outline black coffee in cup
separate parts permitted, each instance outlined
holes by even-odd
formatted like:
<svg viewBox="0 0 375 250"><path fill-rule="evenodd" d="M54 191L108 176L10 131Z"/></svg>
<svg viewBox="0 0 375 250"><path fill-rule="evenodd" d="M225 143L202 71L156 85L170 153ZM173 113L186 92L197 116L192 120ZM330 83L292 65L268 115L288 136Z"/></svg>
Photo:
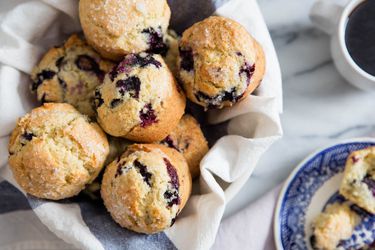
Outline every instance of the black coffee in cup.
<svg viewBox="0 0 375 250"><path fill-rule="evenodd" d="M371 75L375 76L375 0L366 0L354 9L350 15L347 23L345 35L345 39L347 48L350 55L359 67Z"/></svg>

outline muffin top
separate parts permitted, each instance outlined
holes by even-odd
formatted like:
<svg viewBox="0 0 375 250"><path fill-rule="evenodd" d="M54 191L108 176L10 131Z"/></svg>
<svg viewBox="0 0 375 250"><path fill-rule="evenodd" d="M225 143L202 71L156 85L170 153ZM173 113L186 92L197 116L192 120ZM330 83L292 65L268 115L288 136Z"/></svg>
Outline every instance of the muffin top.
<svg viewBox="0 0 375 250"><path fill-rule="evenodd" d="M179 44L179 50L180 54L178 64L180 72L180 77L189 99L207 108L220 108L227 105L231 105L242 98L250 83L256 67L257 53L257 47L255 41L243 26L234 21L223 17L213 16L195 24L184 32Z"/></svg>
<svg viewBox="0 0 375 250"><path fill-rule="evenodd" d="M115 220L121 225L135 231L145 233L156 233L172 225L178 213L184 206L190 194L191 186L191 179L185 159L176 151L161 145L144 144L130 146L119 159L114 161L108 166L104 175L102 187L102 196L107 208Z"/></svg>
<svg viewBox="0 0 375 250"><path fill-rule="evenodd" d="M105 57L116 60L121 58L121 56L131 53L137 53L145 51L156 53L166 53L166 48L164 41L164 36L168 28L171 12L166 0L139 0L135 1L129 0L80 0L79 7L79 12L81 24L86 37L89 43L101 53Z"/></svg>
<svg viewBox="0 0 375 250"><path fill-rule="evenodd" d="M33 70L31 77L33 82L31 87L32 91L36 91L38 100L42 102L63 102L70 103L81 112L92 117L95 116L93 108L93 96L95 88L103 81L105 73L109 71L115 64L103 59L84 41L80 39L77 35L72 35L62 46L53 48L47 52L39 63Z"/></svg>
<svg viewBox="0 0 375 250"><path fill-rule="evenodd" d="M60 199L70 197L79 193L86 185L94 180L100 171L107 156L109 151L109 146L106 136L96 123L90 123L86 117L78 112L75 108L68 104L47 103L42 106L35 109L20 119L11 135L9 145L9 162L14 175L18 183L26 192L41 198L54 199Z"/></svg>
<svg viewBox="0 0 375 250"><path fill-rule="evenodd" d="M177 125L185 106L185 100L183 95L177 91L176 82L161 56L155 54L141 53L139 54L129 54L106 76L103 84L96 89L95 96L95 101L98 114L98 121L106 132L114 136L122 136L126 138L137 127L143 129L159 125L162 127L169 126L168 121L172 119L171 125ZM178 112L166 114L165 110L174 110ZM164 128L160 128L160 132L165 133Z"/></svg>

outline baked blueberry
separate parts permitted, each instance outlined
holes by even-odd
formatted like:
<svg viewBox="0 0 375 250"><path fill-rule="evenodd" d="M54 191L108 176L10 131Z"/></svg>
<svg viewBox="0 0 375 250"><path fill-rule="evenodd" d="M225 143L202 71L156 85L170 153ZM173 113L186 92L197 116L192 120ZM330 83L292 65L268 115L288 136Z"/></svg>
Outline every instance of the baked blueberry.
<svg viewBox="0 0 375 250"><path fill-rule="evenodd" d="M116 99L118 98L114 99L113 99L110 104L111 108L115 108L121 104L122 103L122 99Z"/></svg>
<svg viewBox="0 0 375 250"><path fill-rule="evenodd" d="M100 107L104 102L104 101L99 90L95 90L95 92L94 96L95 94L94 98L96 99L94 99L95 105L96 108Z"/></svg>
<svg viewBox="0 0 375 250"><path fill-rule="evenodd" d="M165 145L171 148L173 148L179 151L180 151L173 139L172 139L170 135L169 135L164 139L160 142L160 143Z"/></svg>
<svg viewBox="0 0 375 250"><path fill-rule="evenodd" d="M154 65L157 69L158 68L162 67L162 64L157 60L156 60L152 54L148 54L145 56L136 55L136 63L142 68L150 65Z"/></svg>
<svg viewBox="0 0 375 250"><path fill-rule="evenodd" d="M187 49L179 48L179 52L181 60L180 65L180 67L181 69L189 72L194 70L194 60L193 53L191 49Z"/></svg>
<svg viewBox="0 0 375 250"><path fill-rule="evenodd" d="M56 72L49 70L42 70L41 72L36 74L36 78L34 80L32 85L32 89L33 91L37 90L37 89L45 80L49 80L53 78L56 74Z"/></svg>
<svg viewBox="0 0 375 250"><path fill-rule="evenodd" d="M163 159L166 165L167 171L170 178L170 185L171 183L170 189L166 190L166 193L165 191L164 196L167 200L168 206L178 205L180 204L179 189L179 182L177 172L175 168L170 162L167 158L165 158Z"/></svg>
<svg viewBox="0 0 375 250"><path fill-rule="evenodd" d="M58 81L62 89L66 91L67 85L67 84L63 79L59 78L58 77Z"/></svg>
<svg viewBox="0 0 375 250"><path fill-rule="evenodd" d="M134 98L139 98L139 94L141 85L140 79L136 76L132 76L123 80L119 80L116 82L116 86L119 90L120 94L124 97L125 93L129 93L130 96Z"/></svg>
<svg viewBox="0 0 375 250"><path fill-rule="evenodd" d="M112 81L119 75L117 74L125 73L129 73L132 69L132 67L138 66L142 68L149 66L149 65L153 65L157 68L163 67L162 66L162 65L159 61L155 59L153 55L151 54L141 53L143 54L130 54L125 57L123 61L120 62L117 66L113 68L109 74L109 76Z"/></svg>
<svg viewBox="0 0 375 250"><path fill-rule="evenodd" d="M134 162L134 167L138 170L140 174L143 178L143 180L148 184L146 185L151 186L151 179L152 175L151 173L147 171L147 167L141 163L137 160L135 161Z"/></svg>
<svg viewBox="0 0 375 250"><path fill-rule="evenodd" d="M55 64L58 69L59 69L63 66L62 65L66 63L66 61L64 61L64 58L66 57L62 56L61 57L57 59Z"/></svg>
<svg viewBox="0 0 375 250"><path fill-rule="evenodd" d="M153 109L151 105L152 104L147 104L140 112L141 127L145 128L146 127L152 125L152 124L157 122L157 117L154 110Z"/></svg>
<svg viewBox="0 0 375 250"><path fill-rule="evenodd" d="M22 134L22 136L25 140L29 141L33 140L32 139L35 135L32 133L26 132Z"/></svg>
<svg viewBox="0 0 375 250"><path fill-rule="evenodd" d="M163 33L161 28L160 26L156 29L152 28L154 27L150 27L148 28L143 30L142 33L147 34L148 38L148 43L149 47L146 51L150 53L160 54L163 56L165 56L168 50L168 48L163 39Z"/></svg>
<svg viewBox="0 0 375 250"><path fill-rule="evenodd" d="M255 64L251 65L249 63L245 62L245 63L240 69L239 75L240 73L240 75L245 74L245 75L247 78L247 82L250 83L252 77L255 71Z"/></svg>
<svg viewBox="0 0 375 250"><path fill-rule="evenodd" d="M368 175L367 175L363 178L362 182L366 184L367 185L369 190L371 190L373 196L375 197L375 180L372 176Z"/></svg>

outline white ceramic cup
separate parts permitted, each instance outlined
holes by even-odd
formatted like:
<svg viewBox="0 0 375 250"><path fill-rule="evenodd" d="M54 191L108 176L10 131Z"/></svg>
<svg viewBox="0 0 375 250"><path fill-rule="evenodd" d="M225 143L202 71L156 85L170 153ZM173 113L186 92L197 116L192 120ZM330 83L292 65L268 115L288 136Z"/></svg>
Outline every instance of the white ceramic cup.
<svg viewBox="0 0 375 250"><path fill-rule="evenodd" d="M331 52L334 63L340 73L347 81L361 89L366 90L375 91L375 77L362 69L357 65L350 55L346 46L345 37L346 26L349 17L353 10L364 1L374 1L372 0L350 0L347 5L343 6L337 4L332 1L322 0L317 0L310 11L310 17L312 21L317 27L331 36Z"/></svg>

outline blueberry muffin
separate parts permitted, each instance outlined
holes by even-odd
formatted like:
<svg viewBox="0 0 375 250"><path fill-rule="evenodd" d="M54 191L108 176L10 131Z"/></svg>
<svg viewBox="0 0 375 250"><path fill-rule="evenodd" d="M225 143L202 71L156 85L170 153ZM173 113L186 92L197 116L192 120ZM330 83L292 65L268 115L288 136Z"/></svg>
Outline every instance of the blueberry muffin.
<svg viewBox="0 0 375 250"><path fill-rule="evenodd" d="M348 158L346 163L343 181L342 181L340 189L340 193L346 198L369 212L375 215L375 147L369 147L369 148L353 152Z"/></svg>
<svg viewBox="0 0 375 250"><path fill-rule="evenodd" d="M95 51L76 35L72 35L63 46L50 49L44 56L40 62L33 70L31 77L33 82L31 87L32 91L36 91L38 100L42 102L64 102L69 103L76 107L80 112L89 116L94 117L93 101L94 91L97 86L102 83L105 73L109 71L114 65L110 62L102 59Z"/></svg>
<svg viewBox="0 0 375 250"><path fill-rule="evenodd" d="M122 226L134 231L142 233L150 234L159 232L173 225L175 221L176 217L185 205L191 192L192 181L187 164L183 156L175 150L169 148L162 145L154 144L137 144L128 147L122 156L110 164L105 171L102 184L101 192L104 203L114 220Z"/></svg>
<svg viewBox="0 0 375 250"><path fill-rule="evenodd" d="M265 69L265 60L262 48L246 30L243 26L234 21L223 17L213 16L195 24L184 32L179 44L179 56L178 60L179 76L188 98L192 101L202 106L206 109L215 108L221 108L225 106L231 106L245 98L258 87L263 77Z"/></svg>
<svg viewBox="0 0 375 250"><path fill-rule="evenodd" d="M110 59L117 60L121 59L125 55L131 53L149 52L161 54L166 53L165 36L169 23L171 12L166 0L139 0L135 1L127 0L80 0L79 5L79 14L82 27L86 38L91 45L103 56Z"/></svg>
<svg viewBox="0 0 375 250"><path fill-rule="evenodd" d="M313 230L312 245L314 249L325 250L331 250L336 249L340 241L350 238L353 233L355 226L360 222L360 218L355 212L351 210L349 205L345 203L342 204L336 203L331 205L328 205L324 212L319 215L316 219L313 225Z"/></svg>
<svg viewBox="0 0 375 250"><path fill-rule="evenodd" d="M139 54L129 54L110 72L106 76L103 84L98 87L95 93L95 99L98 120L103 129L109 134L118 137L123 137L127 139L139 142L150 142L159 141L166 137L177 125L184 112L186 101L184 96L177 87L176 82L161 56L143 52Z"/></svg>
<svg viewBox="0 0 375 250"><path fill-rule="evenodd" d="M76 195L95 179L101 170L109 151L109 145L105 134L97 124L90 121L69 104L55 103L47 103L42 106L32 110L31 112L18 120L16 127L11 135L9 145L9 164L17 182L25 192L40 198L55 200L71 197Z"/></svg>
<svg viewBox="0 0 375 250"><path fill-rule="evenodd" d="M189 169L193 179L199 176L200 172L200 161L205 155L208 151L208 145L203 133L198 122L191 115L186 114L182 118L176 128L163 140L160 143L175 149L183 154L189 166Z"/></svg>

